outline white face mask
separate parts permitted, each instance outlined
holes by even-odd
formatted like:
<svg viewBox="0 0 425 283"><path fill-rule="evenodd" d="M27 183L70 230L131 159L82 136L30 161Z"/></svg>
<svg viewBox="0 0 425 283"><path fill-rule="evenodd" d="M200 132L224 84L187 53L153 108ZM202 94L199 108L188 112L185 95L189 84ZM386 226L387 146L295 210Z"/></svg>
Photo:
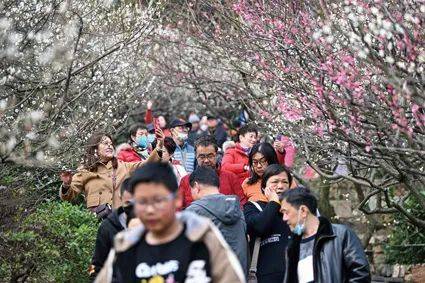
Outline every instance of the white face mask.
<svg viewBox="0 0 425 283"><path fill-rule="evenodd" d="M202 124L200 127L201 130L203 131L207 131L208 129L208 125L206 124Z"/></svg>
<svg viewBox="0 0 425 283"><path fill-rule="evenodd" d="M188 134L187 133L183 133L179 132L178 134L178 138L183 141L187 140L188 136Z"/></svg>

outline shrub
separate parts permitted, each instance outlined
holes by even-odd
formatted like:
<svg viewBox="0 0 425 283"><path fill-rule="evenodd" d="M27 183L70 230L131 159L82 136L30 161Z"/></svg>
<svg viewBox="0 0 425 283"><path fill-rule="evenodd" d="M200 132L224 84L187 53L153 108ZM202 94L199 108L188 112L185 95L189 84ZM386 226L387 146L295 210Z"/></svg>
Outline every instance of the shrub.
<svg viewBox="0 0 425 283"><path fill-rule="evenodd" d="M425 232L424 230L414 226L407 222L403 216L397 214L395 217L393 232L390 234L388 243L385 247L385 253L389 263L410 264L425 263ZM408 212L414 214L419 219L425 219L425 211L422 210L418 202L411 199L407 203Z"/></svg>
<svg viewBox="0 0 425 283"><path fill-rule="evenodd" d="M0 260L0 278L10 278L10 282L21 282L27 280L33 282L88 282L88 271L99 224L94 215L81 206L77 206L64 202L50 202L43 204L25 219L18 230L11 230L0 233L0 240L3 244L0 250L2 256Z"/></svg>

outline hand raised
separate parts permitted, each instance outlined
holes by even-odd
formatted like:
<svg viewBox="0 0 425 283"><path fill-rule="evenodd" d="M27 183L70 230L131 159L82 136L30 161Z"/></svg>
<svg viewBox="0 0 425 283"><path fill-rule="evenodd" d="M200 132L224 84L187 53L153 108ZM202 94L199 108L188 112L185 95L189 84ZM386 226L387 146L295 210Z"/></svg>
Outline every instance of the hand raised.
<svg viewBox="0 0 425 283"><path fill-rule="evenodd" d="M277 151L282 152L284 151L284 143L280 141L275 141L273 145L273 146Z"/></svg>
<svg viewBox="0 0 425 283"><path fill-rule="evenodd" d="M157 148L162 148L164 144L164 140L165 136L163 130L161 128L157 127L156 129L155 127L155 133L157 141Z"/></svg>
<svg viewBox="0 0 425 283"><path fill-rule="evenodd" d="M275 202L279 203L279 197L275 190L275 189L268 187L266 187L264 191L267 198L268 198L269 202L271 201L275 201Z"/></svg>
<svg viewBox="0 0 425 283"><path fill-rule="evenodd" d="M71 184L72 180L72 173L69 171L64 171L60 173L60 178L63 183L63 185L68 186Z"/></svg>

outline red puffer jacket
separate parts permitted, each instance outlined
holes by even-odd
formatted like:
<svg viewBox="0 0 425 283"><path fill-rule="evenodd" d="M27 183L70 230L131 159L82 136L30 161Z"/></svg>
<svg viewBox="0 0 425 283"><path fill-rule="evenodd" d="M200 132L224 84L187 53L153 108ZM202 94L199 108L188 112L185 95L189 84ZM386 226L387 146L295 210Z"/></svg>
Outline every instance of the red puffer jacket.
<svg viewBox="0 0 425 283"><path fill-rule="evenodd" d="M141 161L143 160L135 150L131 146L127 144L128 145L119 146L121 147L117 148L117 159L124 162L136 162Z"/></svg>
<svg viewBox="0 0 425 283"><path fill-rule="evenodd" d="M230 171L238 176L240 185L241 185L246 178L248 178L250 173L244 169L244 166L249 165L249 159L248 155L237 142L236 147L227 149L224 154L221 165L223 170Z"/></svg>
<svg viewBox="0 0 425 283"><path fill-rule="evenodd" d="M219 192L226 195L237 195L240 199L241 208L245 204L247 200L244 194L238 178L236 175L230 172L226 171L222 169L217 169L217 173L219 177ZM179 189L179 193L182 197L183 203L183 209L189 206L193 200L191 193L191 190L189 182L190 174L183 177L180 182Z"/></svg>

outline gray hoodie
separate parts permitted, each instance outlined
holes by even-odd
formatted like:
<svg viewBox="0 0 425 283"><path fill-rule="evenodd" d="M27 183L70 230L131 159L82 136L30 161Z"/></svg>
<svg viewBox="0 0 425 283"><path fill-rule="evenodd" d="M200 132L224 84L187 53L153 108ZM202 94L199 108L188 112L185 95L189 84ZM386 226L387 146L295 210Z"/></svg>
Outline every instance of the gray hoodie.
<svg viewBox="0 0 425 283"><path fill-rule="evenodd" d="M192 202L190 206L186 208L187 211L191 211L199 215L209 218L220 231L224 238L238 258L246 274L248 267L248 253L246 233L246 225L243 213L240 207L239 197L232 195L215 194L206 196L201 199Z"/></svg>

